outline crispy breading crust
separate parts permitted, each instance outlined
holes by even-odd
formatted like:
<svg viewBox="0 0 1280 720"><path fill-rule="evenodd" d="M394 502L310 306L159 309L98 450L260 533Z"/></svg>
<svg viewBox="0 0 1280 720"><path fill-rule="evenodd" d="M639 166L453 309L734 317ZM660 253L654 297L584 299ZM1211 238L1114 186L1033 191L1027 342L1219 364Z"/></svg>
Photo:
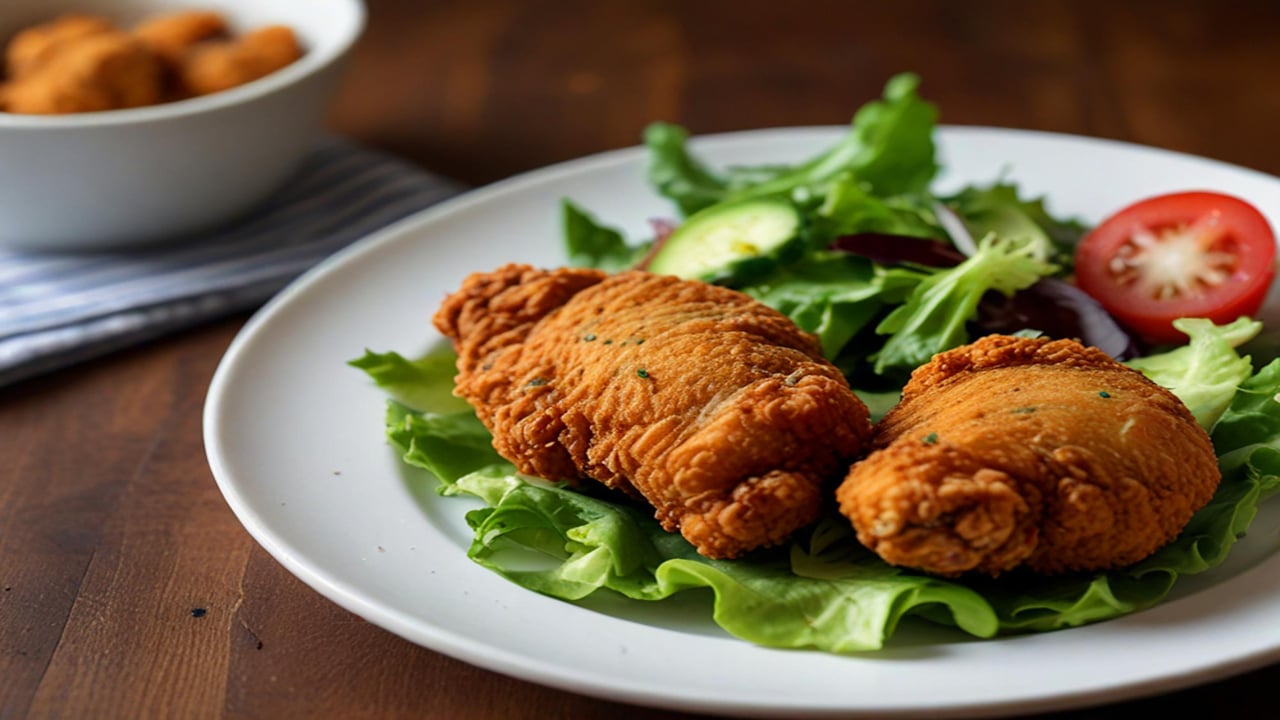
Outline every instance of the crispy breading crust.
<svg viewBox="0 0 1280 720"><path fill-rule="evenodd" d="M162 98L162 69L159 59L138 40L122 32L107 30L60 43L6 87L6 111L27 114L60 114L132 108L159 103Z"/></svg>
<svg viewBox="0 0 1280 720"><path fill-rule="evenodd" d="M5 69L0 86L0 112L31 114L62 114L134 108L223 91L258 79L282 69L302 57L304 51L294 31L286 26L267 26L237 37L229 36L227 24L219 13L200 11L184 11L145 20L130 34L115 28L108 19L91 15L68 14L17 33L5 49Z"/></svg>
<svg viewBox="0 0 1280 720"><path fill-rule="evenodd" d="M199 96L223 91L264 77L291 64L303 56L303 50L294 32L286 26L269 26L250 32L239 38L225 41L210 41L195 45L184 56L178 70L182 85L187 92Z"/></svg>
<svg viewBox="0 0 1280 720"><path fill-rule="evenodd" d="M994 576L1022 565L1044 574L1120 567L1139 561L1173 539L1215 492L1221 477L1209 437L1176 396L1101 352L1072 341L993 336L939 355L914 372L901 401L877 426L871 456L854 466L837 492L841 512L852 520L860 541L891 563L949 576L973 571Z"/></svg>
<svg viewBox="0 0 1280 720"><path fill-rule="evenodd" d="M176 69L182 62L186 54L201 42L228 38L230 32L225 20L218 12L191 10L172 13L150 18L138 24L133 30L133 34L159 55L167 64Z"/></svg>
<svg viewBox="0 0 1280 720"><path fill-rule="evenodd" d="M65 47L77 43L87 37L116 32L110 20L100 16L85 14L66 14L48 22L27 28L15 34L7 46L5 56L6 66L5 70L10 80L19 80L30 75Z"/></svg>
<svg viewBox="0 0 1280 720"><path fill-rule="evenodd" d="M636 271L610 276L594 270L566 269L550 271L509 264L493 272L471 275L434 316L437 328L453 340L459 355L456 393L468 400L494 436L495 448L525 473L555 480L590 478L649 501L666 530L679 530L704 556L726 558L779 542L818 516L827 480L835 479L859 452L870 431L868 412L836 368L823 359L815 338L797 329L790 320L738 291Z"/></svg>

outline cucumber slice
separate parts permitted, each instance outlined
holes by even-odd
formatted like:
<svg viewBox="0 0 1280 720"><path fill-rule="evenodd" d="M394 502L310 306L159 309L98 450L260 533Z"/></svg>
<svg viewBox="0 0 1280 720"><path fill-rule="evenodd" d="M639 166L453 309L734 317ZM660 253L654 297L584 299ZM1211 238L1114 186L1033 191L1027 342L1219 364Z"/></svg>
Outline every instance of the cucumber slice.
<svg viewBox="0 0 1280 720"><path fill-rule="evenodd" d="M649 272L729 284L743 284L766 274L779 264L798 258L803 251L802 218L796 207L785 198L757 198L711 206L692 215L668 237L650 260L646 268Z"/></svg>

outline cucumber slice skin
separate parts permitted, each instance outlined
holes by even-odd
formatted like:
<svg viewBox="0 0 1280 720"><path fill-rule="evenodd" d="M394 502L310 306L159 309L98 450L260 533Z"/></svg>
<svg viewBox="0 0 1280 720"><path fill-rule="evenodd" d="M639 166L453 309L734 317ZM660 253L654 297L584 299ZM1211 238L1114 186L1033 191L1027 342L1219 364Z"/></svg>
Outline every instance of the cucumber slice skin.
<svg viewBox="0 0 1280 720"><path fill-rule="evenodd" d="M728 285L743 285L765 276L779 265L799 259L805 248L805 223L799 209L784 197L757 198L711 206L691 216L669 236L646 265L649 272Z"/></svg>

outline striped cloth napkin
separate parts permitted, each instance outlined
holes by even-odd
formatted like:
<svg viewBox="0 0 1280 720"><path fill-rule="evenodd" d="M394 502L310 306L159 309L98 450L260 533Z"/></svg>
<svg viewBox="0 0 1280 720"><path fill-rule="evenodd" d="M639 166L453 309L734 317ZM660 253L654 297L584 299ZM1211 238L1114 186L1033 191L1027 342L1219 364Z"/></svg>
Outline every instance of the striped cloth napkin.
<svg viewBox="0 0 1280 720"><path fill-rule="evenodd" d="M338 138L326 138L290 182L253 215L235 224L180 243L130 251L48 254L0 251L0 386L129 346L204 321L259 305L308 268L353 241L460 191L459 184L415 168L406 162Z"/></svg>

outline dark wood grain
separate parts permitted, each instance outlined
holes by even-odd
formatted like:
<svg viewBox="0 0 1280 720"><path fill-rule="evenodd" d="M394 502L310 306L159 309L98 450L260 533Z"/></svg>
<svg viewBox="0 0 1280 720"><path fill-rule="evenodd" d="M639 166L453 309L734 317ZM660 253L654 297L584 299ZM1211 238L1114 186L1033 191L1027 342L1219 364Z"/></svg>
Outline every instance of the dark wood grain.
<svg viewBox="0 0 1280 720"><path fill-rule="evenodd" d="M1034 128L1120 139L1203 155L1278 174L1280 151L1274 132L1280 117L1280 4L1273 2L1127 2L1048 0L1041 2L591 2L372 0L369 25L331 116L334 129L475 185L543 165L635 143L647 121L673 119L700 133L770 126L842 123L897 70L916 70L948 123ZM342 610L292 577L253 542L222 501L205 462L199 421L203 399L218 359L245 318L237 316L0 391L0 717L407 717L432 718L679 717L544 688L472 667L399 639ZM1266 717L1280 668L1272 666L1180 692L1057 715L1064 718L1114 718L1192 712L1205 717Z"/></svg>

